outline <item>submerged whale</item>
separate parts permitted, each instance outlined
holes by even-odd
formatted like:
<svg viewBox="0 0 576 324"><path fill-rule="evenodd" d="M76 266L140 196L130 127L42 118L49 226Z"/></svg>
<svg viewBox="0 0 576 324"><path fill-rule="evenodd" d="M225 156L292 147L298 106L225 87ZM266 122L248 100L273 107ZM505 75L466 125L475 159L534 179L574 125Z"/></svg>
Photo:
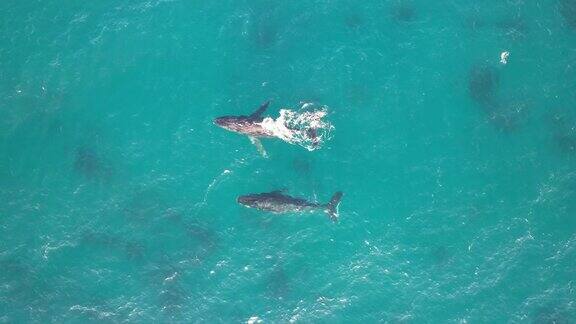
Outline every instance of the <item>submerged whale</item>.
<svg viewBox="0 0 576 324"><path fill-rule="evenodd" d="M343 195L343 192L336 192L327 204L321 204L310 202L304 199L291 197L279 190L271 192L245 195L238 197L237 201L238 203L247 207L275 213L301 212L311 212L319 210L326 212L332 221L337 222L338 218L338 214L337 209Z"/></svg>

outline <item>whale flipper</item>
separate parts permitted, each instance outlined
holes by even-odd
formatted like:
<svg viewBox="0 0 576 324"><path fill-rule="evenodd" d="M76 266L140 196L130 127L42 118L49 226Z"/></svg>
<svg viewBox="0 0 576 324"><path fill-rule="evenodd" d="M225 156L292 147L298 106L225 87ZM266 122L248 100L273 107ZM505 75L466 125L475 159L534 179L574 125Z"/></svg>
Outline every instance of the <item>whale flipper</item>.
<svg viewBox="0 0 576 324"><path fill-rule="evenodd" d="M248 117L251 119L257 119L261 118L261 115L265 112L268 107L270 103L270 101L269 100L264 103L254 112Z"/></svg>
<svg viewBox="0 0 576 324"><path fill-rule="evenodd" d="M252 136L249 136L251 143L255 145L258 151L264 158L268 158L267 152L265 150L260 140Z"/></svg>

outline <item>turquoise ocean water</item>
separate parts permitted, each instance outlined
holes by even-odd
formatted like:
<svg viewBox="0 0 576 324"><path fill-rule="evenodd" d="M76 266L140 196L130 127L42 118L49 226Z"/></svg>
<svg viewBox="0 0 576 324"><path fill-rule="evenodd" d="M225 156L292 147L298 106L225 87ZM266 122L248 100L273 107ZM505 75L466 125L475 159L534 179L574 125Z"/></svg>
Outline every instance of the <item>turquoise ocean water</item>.
<svg viewBox="0 0 576 324"><path fill-rule="evenodd" d="M571 0L395 1L183 1L31 1L3 0L0 11L0 323L41 322L177 322L232 323L249 321L319 323L576 323L576 2ZM213 126L212 119L225 114L249 114L268 98L274 100L267 114L276 117L279 109L310 101L329 106L334 138L314 153L273 139L262 141L270 157L264 160L247 138ZM238 206L236 196L282 188L294 195L325 203L336 190L344 191L339 224L333 224L322 214L275 216ZM510 51L508 65L498 62L503 51Z"/></svg>

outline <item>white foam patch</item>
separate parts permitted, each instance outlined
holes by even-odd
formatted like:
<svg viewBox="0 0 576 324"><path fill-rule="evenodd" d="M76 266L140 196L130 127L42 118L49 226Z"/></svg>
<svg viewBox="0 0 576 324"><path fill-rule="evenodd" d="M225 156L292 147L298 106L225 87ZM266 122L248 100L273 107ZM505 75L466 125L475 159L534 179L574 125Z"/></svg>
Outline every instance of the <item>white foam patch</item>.
<svg viewBox="0 0 576 324"><path fill-rule="evenodd" d="M49 258L49 254L53 251L55 251L64 247L75 247L76 245L67 241L59 244L53 245L50 243L45 244L43 247L43 252L42 256L44 259L48 259Z"/></svg>
<svg viewBox="0 0 576 324"><path fill-rule="evenodd" d="M510 52L506 51L505 51L500 54L500 63L503 64L507 64L508 58L510 54Z"/></svg>
<svg viewBox="0 0 576 324"><path fill-rule="evenodd" d="M260 123L263 128L274 134L274 136L288 143L301 146L311 151L321 148L322 144L331 139L331 132L334 130L334 126L324 119L328 115L328 110L326 106L317 107L310 103L305 103L297 112L289 109L281 109L279 118L274 119L268 116Z"/></svg>
<svg viewBox="0 0 576 324"><path fill-rule="evenodd" d="M249 324L263 323L263 321L257 316L253 316L249 318L246 323Z"/></svg>

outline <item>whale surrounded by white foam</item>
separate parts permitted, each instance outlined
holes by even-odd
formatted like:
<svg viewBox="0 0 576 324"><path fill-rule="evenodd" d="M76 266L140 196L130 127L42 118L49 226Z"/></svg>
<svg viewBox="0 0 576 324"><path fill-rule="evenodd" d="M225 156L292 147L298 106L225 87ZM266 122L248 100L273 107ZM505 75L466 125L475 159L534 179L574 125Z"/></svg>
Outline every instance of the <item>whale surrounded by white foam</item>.
<svg viewBox="0 0 576 324"><path fill-rule="evenodd" d="M317 106L311 103L304 103L298 111L287 109L280 109L280 116L275 119L270 117L264 118L260 124L261 127L269 131L276 137L288 143L301 146L311 151L321 148L324 143L330 139L334 126L329 122L324 119L328 113L328 108L325 106Z"/></svg>

